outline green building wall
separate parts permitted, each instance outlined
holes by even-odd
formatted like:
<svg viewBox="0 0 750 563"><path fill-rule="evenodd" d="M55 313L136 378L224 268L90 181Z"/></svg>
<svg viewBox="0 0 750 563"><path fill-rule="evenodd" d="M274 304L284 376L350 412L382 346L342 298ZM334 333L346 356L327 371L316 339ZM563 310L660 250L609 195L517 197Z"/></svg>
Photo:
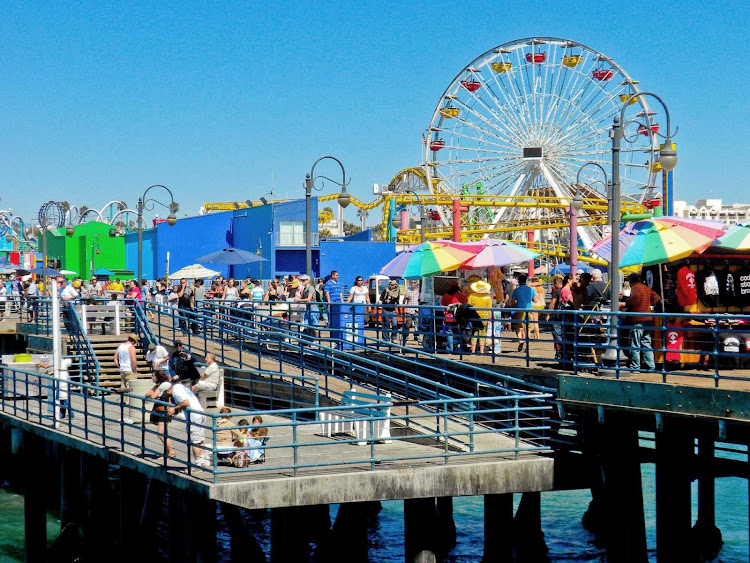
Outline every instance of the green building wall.
<svg viewBox="0 0 750 563"><path fill-rule="evenodd" d="M60 259L62 269L74 271L84 278L88 278L91 274L91 260L93 255L93 269L106 268L112 270L126 270L125 247L125 237L120 235L116 236L110 236L111 225L97 222L88 222L74 227L74 234L70 236L65 235L66 227L52 230L46 233L47 241L47 254L50 259ZM98 247L99 253L95 254Z"/></svg>

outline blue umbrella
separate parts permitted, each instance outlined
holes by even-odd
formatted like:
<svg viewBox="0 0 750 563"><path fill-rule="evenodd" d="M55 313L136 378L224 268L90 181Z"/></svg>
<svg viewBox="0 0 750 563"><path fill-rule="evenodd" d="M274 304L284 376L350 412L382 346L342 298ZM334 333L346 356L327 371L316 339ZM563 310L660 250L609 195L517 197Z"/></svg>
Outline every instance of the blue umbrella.
<svg viewBox="0 0 750 563"><path fill-rule="evenodd" d="M570 273L571 269L569 264L561 263L556 266L549 271L549 274L553 275L562 274L566 274ZM592 268L579 262L577 266L578 271L585 272L591 272Z"/></svg>
<svg viewBox="0 0 750 563"><path fill-rule="evenodd" d="M230 265L237 264L245 264L264 261L268 261L267 259L248 251L229 247L206 255L198 258L196 258L196 262L204 262L216 264L226 264Z"/></svg>
<svg viewBox="0 0 750 563"><path fill-rule="evenodd" d="M46 276L51 277L58 277L62 275L59 271L50 267L46 267ZM45 268L41 267L36 267L28 271L30 274L39 275L45 275Z"/></svg>

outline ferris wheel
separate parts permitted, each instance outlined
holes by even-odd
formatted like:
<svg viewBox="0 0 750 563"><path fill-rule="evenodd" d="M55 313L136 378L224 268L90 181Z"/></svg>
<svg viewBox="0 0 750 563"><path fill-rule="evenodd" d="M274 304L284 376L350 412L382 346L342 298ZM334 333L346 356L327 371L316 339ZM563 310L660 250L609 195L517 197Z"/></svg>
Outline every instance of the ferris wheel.
<svg viewBox="0 0 750 563"><path fill-rule="evenodd" d="M462 69L445 91L435 109L424 141L426 168L430 177L426 183L432 190L465 195L526 196L567 198L573 196L578 174L583 197L607 197L603 173L594 166L580 167L589 162L595 162L611 173L611 130L614 118L626 102L625 139L621 152L622 198L640 202L656 193L655 175L658 171L657 136L659 126L644 97L631 98L638 90L638 83L610 58L580 43L560 38L545 37L521 39L506 43L484 53ZM492 212L486 208L473 212L485 214L471 221L493 225L528 217L529 212L509 206ZM578 231L587 247L598 234L590 226ZM540 214L558 214L562 211L536 210Z"/></svg>

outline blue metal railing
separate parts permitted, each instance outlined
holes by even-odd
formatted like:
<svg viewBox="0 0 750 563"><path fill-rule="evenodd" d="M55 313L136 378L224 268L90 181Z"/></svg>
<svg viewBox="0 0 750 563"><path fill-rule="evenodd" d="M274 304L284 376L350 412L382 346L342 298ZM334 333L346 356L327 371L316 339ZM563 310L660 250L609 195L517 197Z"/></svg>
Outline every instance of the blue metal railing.
<svg viewBox="0 0 750 563"><path fill-rule="evenodd" d="M628 355L641 350L628 342L633 318L644 314L601 310L532 310L508 308L475 309L486 317L480 330L465 328L454 322L446 323L444 306L401 306L394 315L399 324L395 332L382 328L383 313L380 306L360 306L354 314L373 326L362 333L348 329L318 327L323 337L316 340L339 346L326 335L339 333L355 349L371 348L388 352L407 352L410 358L442 365L449 370L460 368L465 373L472 368L463 361L469 358L479 363L512 361L516 367L542 367L575 372L601 370L601 355L609 349L617 349ZM750 367L750 315L727 313L698 314L671 312L654 312L647 315L654 321L647 331L652 337L652 348L657 357L655 373L659 373L664 381L670 375L712 378L718 386L721 380L742 380L750 378L741 368ZM246 303L244 308L236 300L228 305L213 300L205 302L206 309L251 326L250 318L267 321L266 326L281 322L268 315L270 307L277 307L276 311L289 311L289 303ZM619 340L617 346L609 342L608 335L614 317L618 318ZM296 321L290 318L282 323L293 330L306 328L301 319ZM292 316L302 317L306 304L292 303ZM631 373L625 360L616 367L617 377ZM488 375L480 369L472 374L483 379ZM479 341L485 342L485 353L479 353ZM512 329L519 327L524 329L519 338ZM396 344L384 338L396 335ZM469 350L473 340L476 346L474 354ZM203 323L222 328L208 319ZM327 311L327 304L315 304ZM452 344L456 350L445 350ZM638 371L652 371L642 367ZM406 329L411 324L418 328Z"/></svg>
<svg viewBox="0 0 750 563"><path fill-rule="evenodd" d="M547 430L548 394L523 394L408 401L410 412L404 413L404 401L384 397L377 407L390 410L389 423L399 426L401 432L387 436L377 433L384 417L373 413L371 406L349 405L344 417L347 422L357 425L363 431L348 438L326 436L327 415L341 416L343 406L318 406L203 414L187 410L185 421L174 418L160 435L157 426L123 424L129 408L117 397L94 385L83 383L69 389L65 413L49 407L59 401L62 382L51 376L7 367L2 372L1 415L16 417L92 443L143 457L172 469L183 469L195 477L217 482L225 475L243 473L250 477L254 471L263 470L263 479L270 476L287 477L290 469L295 476L308 469L355 467L373 470L382 462L442 459L445 464L458 457L506 454L516 459L521 452L546 451L545 440L525 441L520 438L521 431L532 429L542 436ZM262 426L268 429L269 442L265 446L265 463L240 467L220 465L222 455L254 451L258 445L221 445L218 433L250 429L238 423L243 417L249 420L254 416L267 417ZM130 394L130 399L142 399L141 413L143 417L156 405L167 408L172 405ZM379 444L383 439L412 444L407 448L390 448ZM179 451L177 457L170 458L167 443L161 438L168 438ZM192 449L209 458L211 463L196 463ZM202 434L202 443L193 442ZM415 423L421 430L413 431ZM522 408L520 402L530 403Z"/></svg>
<svg viewBox="0 0 750 563"><path fill-rule="evenodd" d="M64 313L68 321L66 324L68 331L69 338L72 342L77 354L82 357L81 368L81 376L88 378L88 382L92 383L97 386L99 386L100 364L77 313L74 306L65 303L64 308Z"/></svg>

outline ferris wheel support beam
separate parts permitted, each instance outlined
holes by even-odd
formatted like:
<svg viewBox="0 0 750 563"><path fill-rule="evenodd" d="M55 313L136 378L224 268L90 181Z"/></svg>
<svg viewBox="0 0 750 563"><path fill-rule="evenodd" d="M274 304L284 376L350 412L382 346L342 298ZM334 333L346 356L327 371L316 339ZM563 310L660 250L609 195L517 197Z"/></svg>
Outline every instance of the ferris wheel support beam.
<svg viewBox="0 0 750 563"><path fill-rule="evenodd" d="M538 163L531 161L526 164L525 169L519 176L505 201L511 201L516 194L532 184L534 180L539 174ZM492 222L493 226L497 225L502 219L508 208L503 206L496 214ZM486 234L484 238L489 237Z"/></svg>

